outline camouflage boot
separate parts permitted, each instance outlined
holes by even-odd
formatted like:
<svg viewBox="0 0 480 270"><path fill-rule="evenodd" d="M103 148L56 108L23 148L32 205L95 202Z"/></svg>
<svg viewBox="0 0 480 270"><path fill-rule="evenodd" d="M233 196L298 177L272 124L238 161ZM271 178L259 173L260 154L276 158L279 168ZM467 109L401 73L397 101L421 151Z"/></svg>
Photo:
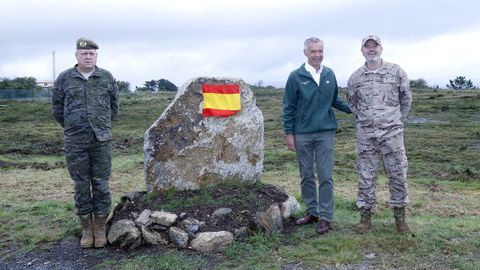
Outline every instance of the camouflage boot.
<svg viewBox="0 0 480 270"><path fill-rule="evenodd" d="M89 248L93 247L94 243L93 233L92 214L88 214L86 215L80 215L79 217L82 228L82 237L80 243L80 244L82 248Z"/></svg>
<svg viewBox="0 0 480 270"><path fill-rule="evenodd" d="M95 241L94 245L96 249L97 248L105 247L107 242L106 235L106 222L107 216L99 216L95 215L94 222L94 235Z"/></svg>
<svg viewBox="0 0 480 270"><path fill-rule="evenodd" d="M410 232L411 231L405 220L405 208L400 208L396 207L392 210L394 211L395 220L396 224L397 232L402 233Z"/></svg>
<svg viewBox="0 0 480 270"><path fill-rule="evenodd" d="M367 208L361 208L361 219L360 223L356 225L353 229L354 232L359 233L365 233L370 228L371 224L371 218L372 214L371 209Z"/></svg>

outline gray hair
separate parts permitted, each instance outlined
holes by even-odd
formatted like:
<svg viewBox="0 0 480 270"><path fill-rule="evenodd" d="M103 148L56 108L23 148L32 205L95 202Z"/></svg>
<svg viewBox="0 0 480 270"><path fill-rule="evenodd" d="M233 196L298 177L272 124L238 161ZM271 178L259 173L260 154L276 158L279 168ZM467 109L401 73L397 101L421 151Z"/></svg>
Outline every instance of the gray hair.
<svg viewBox="0 0 480 270"><path fill-rule="evenodd" d="M324 44L323 41L318 38L314 37L309 37L311 38L307 38L304 43L304 51L307 51L310 45L316 43L321 43L323 47Z"/></svg>

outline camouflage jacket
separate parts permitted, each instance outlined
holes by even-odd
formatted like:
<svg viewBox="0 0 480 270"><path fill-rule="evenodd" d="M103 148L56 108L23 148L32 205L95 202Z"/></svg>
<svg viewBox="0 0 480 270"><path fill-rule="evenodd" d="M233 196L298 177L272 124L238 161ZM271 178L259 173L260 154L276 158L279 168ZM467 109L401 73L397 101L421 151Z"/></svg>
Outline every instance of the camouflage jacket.
<svg viewBox="0 0 480 270"><path fill-rule="evenodd" d="M76 66L61 73L54 83L52 101L52 112L54 117L64 129L64 134L65 142L78 143L88 142L95 136L100 141L112 140L111 121L116 118L119 106L119 97L116 82L111 73L106 70L97 67L87 80L77 71Z"/></svg>
<svg viewBox="0 0 480 270"><path fill-rule="evenodd" d="M374 72L367 69L366 65L362 66L351 75L348 81L348 92L347 97L349 106L356 118L356 127L366 131L374 131L380 129L388 129L394 127L399 128L403 128L403 122L411 108L412 96L407 75L398 65L387 62L383 62L380 68Z"/></svg>

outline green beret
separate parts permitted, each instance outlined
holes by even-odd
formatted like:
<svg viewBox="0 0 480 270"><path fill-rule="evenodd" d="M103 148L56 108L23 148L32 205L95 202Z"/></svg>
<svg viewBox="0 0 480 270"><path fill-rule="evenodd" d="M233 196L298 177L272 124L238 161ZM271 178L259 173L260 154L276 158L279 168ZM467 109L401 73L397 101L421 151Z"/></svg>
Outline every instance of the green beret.
<svg viewBox="0 0 480 270"><path fill-rule="evenodd" d="M99 48L97 44L93 41L86 38L79 38L76 43L76 48L79 49L97 49Z"/></svg>

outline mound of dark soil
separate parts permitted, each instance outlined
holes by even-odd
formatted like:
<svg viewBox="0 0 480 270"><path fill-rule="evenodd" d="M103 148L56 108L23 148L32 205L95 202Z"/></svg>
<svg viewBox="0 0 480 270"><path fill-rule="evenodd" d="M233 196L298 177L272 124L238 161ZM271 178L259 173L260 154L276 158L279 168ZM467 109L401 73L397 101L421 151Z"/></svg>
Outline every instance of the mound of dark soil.
<svg viewBox="0 0 480 270"><path fill-rule="evenodd" d="M285 193L274 186L265 184L257 184L249 186L243 186L225 185L193 191L155 193L134 192L124 197L123 202L116 207L111 222L117 220L125 218L131 218L134 213L140 214L143 209L158 210L163 210L179 214L184 213L185 217L190 217L207 223L200 231L215 231L224 230L232 232L237 228L244 226L253 227L255 212L264 211L272 205L285 201L288 197ZM107 265L106 269L117 269L114 263L119 263L123 260L143 255L162 254L169 250L175 250L184 252L190 256L198 256L204 258L210 264L204 269L213 269L226 258L221 254L204 254L188 249L182 249L171 246L156 245L152 246L144 246L132 251L118 248L109 245L102 249L82 249L79 244L80 234L75 239L67 238L51 244L51 248L25 253L21 252L13 254L14 250L4 250L0 252L0 269L34 269L38 270L57 269L71 270L96 269L96 266L103 263ZM210 222L210 217L213 212L221 207L227 207L233 210L228 218ZM292 218L285 221L282 233L290 235L296 228ZM4 257L9 254L8 258Z"/></svg>
<svg viewBox="0 0 480 270"><path fill-rule="evenodd" d="M251 186L223 185L198 190L184 191L168 191L161 193L154 192L148 194L144 192L138 193L132 193L128 196L124 196L121 203L115 208L110 224L121 219L130 219L134 220L143 210L148 209L152 211L161 210L170 212L182 217L182 219L191 218L205 222L205 226L202 226L200 232L228 231L234 233L237 228L246 227L252 231L256 229L255 221L256 213L267 210L273 204L278 204L287 200L288 196L284 191L272 185L264 184L249 185ZM210 215L220 208L229 208L233 211L226 218L220 219L212 219ZM293 227L293 223L290 219L284 222L286 232L290 231Z"/></svg>

